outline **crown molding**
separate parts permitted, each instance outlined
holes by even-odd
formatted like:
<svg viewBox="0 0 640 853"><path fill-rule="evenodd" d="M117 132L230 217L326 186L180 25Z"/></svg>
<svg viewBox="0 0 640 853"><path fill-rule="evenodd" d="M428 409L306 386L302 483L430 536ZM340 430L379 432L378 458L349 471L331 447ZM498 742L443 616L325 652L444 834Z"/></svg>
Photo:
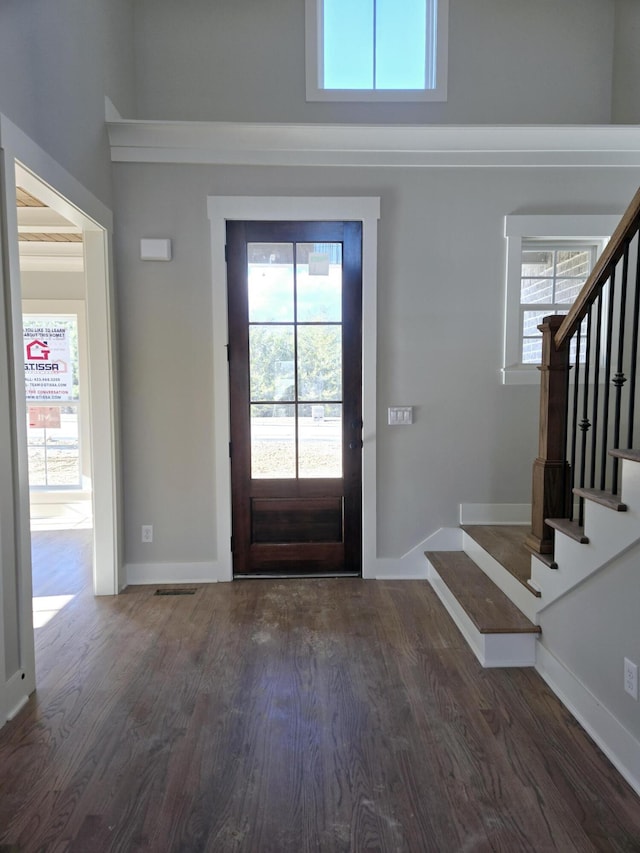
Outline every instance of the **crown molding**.
<svg viewBox="0 0 640 853"><path fill-rule="evenodd" d="M126 120L109 110L107 125L113 162L214 164L219 165L409 167L640 167L640 125L574 126L396 126L276 124Z"/></svg>

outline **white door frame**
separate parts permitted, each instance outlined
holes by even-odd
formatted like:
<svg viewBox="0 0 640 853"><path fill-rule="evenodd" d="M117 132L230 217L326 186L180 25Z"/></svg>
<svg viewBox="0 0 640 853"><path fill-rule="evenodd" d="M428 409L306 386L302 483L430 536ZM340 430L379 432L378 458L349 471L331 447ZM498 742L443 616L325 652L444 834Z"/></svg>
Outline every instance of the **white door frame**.
<svg viewBox="0 0 640 853"><path fill-rule="evenodd" d="M207 207L211 228L214 364L213 420L215 456L217 559L216 564L216 579L221 581L232 580L231 527L231 485L228 449L229 439L229 390L227 352L228 334L225 246L227 220L307 221L363 221L363 375L363 525L363 578L376 577L376 359L377 225L380 214L380 197L275 197L209 196Z"/></svg>
<svg viewBox="0 0 640 853"><path fill-rule="evenodd" d="M4 116L0 113L0 138L5 178L3 205L7 212L7 251L14 340L15 388L22 387L21 297L15 201L15 173L19 172L21 185L83 230L86 285L86 306L88 335L89 399L92 439L94 543L94 591L96 595L114 595L125 585L122 572L120 504L117 436L115 319L111 251L113 220L111 211L62 167ZM18 528L22 547L22 565L26 573L30 566L25 557L30 550L25 412L24 395L17 392L15 396L17 433L19 485L17 500L20 506Z"/></svg>

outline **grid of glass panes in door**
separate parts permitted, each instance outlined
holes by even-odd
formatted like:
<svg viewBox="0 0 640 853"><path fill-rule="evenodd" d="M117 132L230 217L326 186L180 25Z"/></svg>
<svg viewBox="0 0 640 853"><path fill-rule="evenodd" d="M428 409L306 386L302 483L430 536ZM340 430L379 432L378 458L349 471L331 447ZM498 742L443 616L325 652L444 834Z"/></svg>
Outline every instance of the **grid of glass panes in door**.
<svg viewBox="0 0 640 853"><path fill-rule="evenodd" d="M251 478L338 478L342 476L342 243L247 243L248 274L249 366L251 425Z"/></svg>
<svg viewBox="0 0 640 853"><path fill-rule="evenodd" d="M541 360L541 334L537 328L544 317L553 314L566 314L582 288L594 265L598 246L588 243L544 243L537 241L523 241L522 250L520 307L521 312L522 364L539 364Z"/></svg>

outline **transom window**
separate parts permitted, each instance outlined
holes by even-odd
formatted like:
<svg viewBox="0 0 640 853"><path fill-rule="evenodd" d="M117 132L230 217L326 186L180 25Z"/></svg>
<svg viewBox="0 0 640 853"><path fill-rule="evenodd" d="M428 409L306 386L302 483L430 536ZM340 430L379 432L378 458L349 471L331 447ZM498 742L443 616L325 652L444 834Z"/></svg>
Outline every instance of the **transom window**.
<svg viewBox="0 0 640 853"><path fill-rule="evenodd" d="M353 101L378 100L446 100L448 0L306 0L307 54L307 100Z"/></svg>

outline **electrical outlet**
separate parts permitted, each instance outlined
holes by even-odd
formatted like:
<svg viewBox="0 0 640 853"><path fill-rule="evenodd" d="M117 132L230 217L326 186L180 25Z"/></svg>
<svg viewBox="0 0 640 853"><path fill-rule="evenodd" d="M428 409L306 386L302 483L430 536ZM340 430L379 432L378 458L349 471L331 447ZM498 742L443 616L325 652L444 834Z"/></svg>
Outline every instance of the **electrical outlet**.
<svg viewBox="0 0 640 853"><path fill-rule="evenodd" d="M142 525L141 534L141 538L143 543L153 543L153 525Z"/></svg>
<svg viewBox="0 0 640 853"><path fill-rule="evenodd" d="M624 660L624 689L633 699L638 700L638 666L626 657Z"/></svg>

